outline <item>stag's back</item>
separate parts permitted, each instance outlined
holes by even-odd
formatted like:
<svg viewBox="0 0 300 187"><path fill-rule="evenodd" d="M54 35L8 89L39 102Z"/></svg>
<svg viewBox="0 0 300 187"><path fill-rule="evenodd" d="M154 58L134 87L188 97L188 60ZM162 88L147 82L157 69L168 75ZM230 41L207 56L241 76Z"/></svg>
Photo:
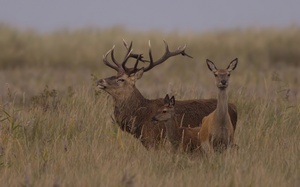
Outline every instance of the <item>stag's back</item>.
<svg viewBox="0 0 300 187"><path fill-rule="evenodd" d="M194 127L201 126L202 120L204 117L208 115L216 109L217 105L217 100L215 99L199 99L197 100L196 100L177 101L175 110L176 118L179 122L182 122L182 126L185 127L189 127L187 126ZM229 104L229 113L234 129L236 128L237 116L236 108L234 104Z"/></svg>

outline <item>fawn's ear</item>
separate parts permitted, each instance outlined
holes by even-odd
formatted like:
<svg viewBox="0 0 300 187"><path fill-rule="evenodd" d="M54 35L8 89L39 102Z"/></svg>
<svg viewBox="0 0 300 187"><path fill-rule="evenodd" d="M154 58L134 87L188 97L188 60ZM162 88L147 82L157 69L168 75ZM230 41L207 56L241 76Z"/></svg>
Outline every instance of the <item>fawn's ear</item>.
<svg viewBox="0 0 300 187"><path fill-rule="evenodd" d="M170 106L174 107L175 103L175 97L173 95L170 99L169 106Z"/></svg>
<svg viewBox="0 0 300 187"><path fill-rule="evenodd" d="M232 71L235 69L238 63L238 58L235 58L235 59L231 61L227 68L227 71L231 72Z"/></svg>
<svg viewBox="0 0 300 187"><path fill-rule="evenodd" d="M215 73L217 70L217 69L213 62L208 59L206 61L208 67L211 71Z"/></svg>
<svg viewBox="0 0 300 187"><path fill-rule="evenodd" d="M167 93L164 99L164 104L169 104L170 100L169 95Z"/></svg>

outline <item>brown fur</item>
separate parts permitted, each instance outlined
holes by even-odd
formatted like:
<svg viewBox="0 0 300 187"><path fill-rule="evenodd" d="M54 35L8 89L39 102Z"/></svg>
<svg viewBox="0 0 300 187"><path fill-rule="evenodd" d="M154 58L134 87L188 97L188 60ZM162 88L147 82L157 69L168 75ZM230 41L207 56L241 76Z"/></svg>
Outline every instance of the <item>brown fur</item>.
<svg viewBox="0 0 300 187"><path fill-rule="evenodd" d="M210 152L213 150L218 151L222 151L233 145L235 127L232 122L230 114L228 111L228 98L226 89L229 83L230 72L235 69L237 63L237 59L233 60L226 70L218 70L212 62L208 60L207 61L209 69L215 74L216 80L216 84L219 90L218 97L218 101L216 110L215 110L207 116L203 118L200 132L200 136L202 147L205 151Z"/></svg>
<svg viewBox="0 0 300 187"><path fill-rule="evenodd" d="M126 48L127 48L128 52L124 59L125 59L122 64L116 62L113 56L114 47L104 55L103 60L105 64L111 68L115 69L118 73L117 75L103 79L97 80L97 86L111 95L114 100L114 115L117 123L121 129L132 134L135 137L139 139L146 148L155 147L165 138L165 129L162 123L154 127L152 123L151 119L159 108L164 104L163 99L157 99L151 100L144 98L137 88L135 86L135 82L143 76L144 69L137 69L138 61L145 61L142 58L142 54L131 54L132 44L128 45L123 41ZM182 126L186 127L190 126L192 127L199 126L204 116L208 115L210 113L216 108L217 100L214 99L178 101L175 112L176 120L182 122ZM185 53L185 47L184 47L172 52L169 51L168 46L165 41L166 53L154 63L153 59L149 48L150 65L144 71L148 71L157 65L162 63L169 58L180 54L186 56L190 56ZM237 121L237 115L236 108L233 104L229 104L229 111L234 129ZM135 68L127 68L125 65L129 57L138 59L134 67ZM110 52L113 63L109 63L107 57Z"/></svg>
<svg viewBox="0 0 300 187"><path fill-rule="evenodd" d="M188 128L190 127L181 127L175 117L174 104L175 106L175 100L174 96L170 99L168 95L166 95L164 102L164 106L160 108L159 108L156 114L153 118L153 121L162 122L164 123L166 130L167 139L169 140L172 146L174 152L176 152L181 144L182 146L182 151L189 152L191 152L197 149L201 150L200 149L201 146L199 134L200 134L200 127Z"/></svg>
<svg viewBox="0 0 300 187"><path fill-rule="evenodd" d="M137 88L131 84L125 85L127 89L120 88L113 88L114 92L107 90L109 86L108 85L114 83L107 83L115 80L117 78L111 78L99 80L101 82L107 82L106 88L103 89L113 96L114 100L114 115L117 123L120 127L123 130L134 135L134 137L138 138L146 148L157 147L165 137L165 128L163 124L158 125L154 127L153 126L151 119L155 114L159 107L162 107L164 104L163 99L159 99L151 100L144 98ZM200 100L195 100L177 101L176 109L175 110L176 120L182 122L182 127L195 127L200 125L203 118L210 113L216 108L217 103L217 99L198 99ZM229 112L231 116L232 124L236 127L237 117L236 108L233 104L229 104ZM115 90L120 89L119 93Z"/></svg>

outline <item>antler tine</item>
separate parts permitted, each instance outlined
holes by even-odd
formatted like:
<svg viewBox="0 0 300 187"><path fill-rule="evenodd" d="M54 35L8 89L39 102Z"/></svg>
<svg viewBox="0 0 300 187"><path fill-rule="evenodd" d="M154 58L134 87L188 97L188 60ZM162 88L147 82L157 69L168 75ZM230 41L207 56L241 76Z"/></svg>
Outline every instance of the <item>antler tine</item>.
<svg viewBox="0 0 300 187"><path fill-rule="evenodd" d="M122 64L123 69L126 71L128 71L128 68L125 66L127 62L130 57L130 55L132 52L133 51L132 46L133 42L131 40L129 47L127 43L123 38L123 43L127 50L126 55L124 57Z"/></svg>
<svg viewBox="0 0 300 187"><path fill-rule="evenodd" d="M140 61L145 62L150 62L147 60L143 59L143 54L136 54L131 52L133 51L132 49L129 57L127 58L131 58L130 57L137 59L138 57ZM132 47L132 43L131 41L130 46L128 46L127 42L123 39L123 43L127 50L129 50L130 47L131 50ZM127 54L126 57L128 54L127 52Z"/></svg>
<svg viewBox="0 0 300 187"><path fill-rule="evenodd" d="M139 61L146 62L148 62L148 60L144 60L143 58L143 54L138 54L132 53L133 49L132 48L133 43L132 40L128 46L127 42L123 39L123 43L127 50L127 52L122 63L122 67L126 72L133 73L139 70L137 67L138 67L138 65ZM129 58L135 58L136 60L136 64L135 62L134 68L128 68L127 69L126 64Z"/></svg>
<svg viewBox="0 0 300 187"><path fill-rule="evenodd" d="M188 55L185 51L187 45L186 44L180 49L180 48L179 46L178 50L183 50L182 51L181 55L184 56L186 56L190 58L194 58L192 56Z"/></svg>
<svg viewBox="0 0 300 187"><path fill-rule="evenodd" d="M128 70L130 73L129 74L135 73L136 72L144 68L142 67L143 68L138 68L138 64L140 60L142 57L141 58L142 54L138 54L140 55L136 58L136 60L135 64L133 68L129 68Z"/></svg>
<svg viewBox="0 0 300 187"><path fill-rule="evenodd" d="M174 56L180 54L183 56L187 56L188 57L193 58L192 56L188 55L185 51L187 45L186 44L182 47L178 47L178 49L176 51L172 52L169 51L169 48L167 42L164 40L163 40L165 44L166 51L165 54L169 53L169 57L168 58L172 56Z"/></svg>
<svg viewBox="0 0 300 187"><path fill-rule="evenodd" d="M150 65L148 66L152 66L153 64L153 60L151 48L151 44L150 39L148 43L149 47L149 51Z"/></svg>
<svg viewBox="0 0 300 187"><path fill-rule="evenodd" d="M124 58L123 63L122 61L122 66L125 71L128 71L128 68L125 66L128 60L131 56L131 52L134 50L132 48L129 52L129 49L125 57Z"/></svg>
<svg viewBox="0 0 300 187"><path fill-rule="evenodd" d="M152 54L150 40L149 43L149 54L150 62L149 66L144 69L144 72L148 71L154 67L164 62L169 58L173 56L179 55L180 54L184 56L189 56L187 57L193 58L190 55L186 54L185 50L186 46L180 47L176 50L174 51L170 51L168 45L166 41L164 39L165 48L165 52L161 58L154 62L153 59Z"/></svg>
<svg viewBox="0 0 300 187"><path fill-rule="evenodd" d="M133 69L134 71L139 70L137 68L139 60L140 60L140 56L141 56L140 54L136 60L136 62Z"/></svg>
<svg viewBox="0 0 300 187"><path fill-rule="evenodd" d="M123 39L123 43L126 48L127 49L132 48L132 41L130 42L130 46L128 48L128 45L126 41L124 40L126 39Z"/></svg>
<svg viewBox="0 0 300 187"><path fill-rule="evenodd" d="M124 39L123 38L123 43L127 50L126 55L125 55L122 63L118 63L116 59L115 60L114 51L115 45L104 55L103 56L103 60L104 64L115 70L119 73L124 73L128 74L136 72L141 69L138 69L138 65L139 61L145 62L149 62L148 60L144 60L143 58L143 54L138 54L132 53L133 49L132 48L132 42L128 45ZM126 67L126 64L129 58L135 58L136 60L136 62L133 68L130 68ZM107 58L107 57L109 54L110 52L112 62L109 62Z"/></svg>
<svg viewBox="0 0 300 187"><path fill-rule="evenodd" d="M120 64L118 63L117 62L114 56L114 47L115 47L114 45L111 51L111 58L114 64L119 68L120 68Z"/></svg>
<svg viewBox="0 0 300 187"><path fill-rule="evenodd" d="M129 47L128 46L125 40L123 40L123 42L127 50L127 52L124 58L124 62L125 60L129 60L127 59L129 58L132 51L133 51L132 46L133 42L131 40Z"/></svg>
<svg viewBox="0 0 300 187"><path fill-rule="evenodd" d="M104 64L110 67L111 68L117 70L115 71L119 71L119 66L114 62L117 66L112 65L107 59L108 54L112 52L113 52L115 46L113 46L113 48L108 51L104 56L103 54L103 60Z"/></svg>
<svg viewBox="0 0 300 187"><path fill-rule="evenodd" d="M169 49L167 42L164 40L163 41L165 45L165 54L170 52ZM180 48L179 46L178 50Z"/></svg>
<svg viewBox="0 0 300 187"><path fill-rule="evenodd" d="M119 73L125 73L129 74L139 70L138 69L137 67L140 60L141 61L145 62L146 60L143 59L143 55L141 54L132 54L133 49L132 48L132 41L129 46L123 38L123 43L127 50L126 55L125 55L122 63L118 63L116 59L115 58L114 53L115 45L104 55L103 56L103 60L104 64L115 70ZM127 69L126 64L129 58L134 58L136 59L136 63L134 66L134 68L128 68ZM107 58L107 57L109 54L110 52L112 62L109 62Z"/></svg>

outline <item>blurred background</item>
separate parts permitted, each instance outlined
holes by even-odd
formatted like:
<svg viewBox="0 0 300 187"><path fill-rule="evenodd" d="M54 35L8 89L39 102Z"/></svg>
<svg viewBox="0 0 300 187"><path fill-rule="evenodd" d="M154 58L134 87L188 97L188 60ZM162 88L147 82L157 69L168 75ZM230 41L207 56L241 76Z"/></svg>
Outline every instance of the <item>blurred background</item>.
<svg viewBox="0 0 300 187"><path fill-rule="evenodd" d="M172 0L88 0L0 0L0 186L200 186L280 186L300 186L299 174L300 168L299 152L300 112L300 0L188 0L184 1ZM216 98L218 90L215 85L215 79L205 62L207 58L214 62L218 68L226 68L233 59L239 58L237 68L232 72L228 89L229 101L236 105L238 113L238 124L235 134L235 141L240 148L238 154L217 154L206 159L189 158L187 154L170 155L166 148L159 151L146 151L137 140L127 133L122 133L112 118L113 110L113 98L103 91L97 90L95 83L97 79L113 76L116 72L102 63L103 56L115 45L115 56L118 61L122 60L126 52L122 39L128 42L133 41L133 53L142 53L148 58L148 41L151 41L152 50L154 61L162 56L165 50L163 40L168 42L170 50L175 50L180 46L187 44L186 53L194 57L192 59L181 56L172 57L165 62L145 73L135 85L146 98L164 97L166 93L174 95L177 100L208 98Z"/></svg>
<svg viewBox="0 0 300 187"><path fill-rule="evenodd" d="M231 60L238 57L240 61L236 74L238 80L235 84L239 87L246 83L251 90L262 90L258 87L265 87L263 79L280 80L294 96L298 94L300 54L300 2L295 0L264 0L240 1L236 0L220 1L177 1L160 1L156 0L148 1L129 0L95 1L64 0L56 1L5 1L1 0L0 12L0 92L2 99L6 98L8 89L20 97L20 102L27 102L32 97L42 91L46 87L63 92L85 85L93 87L94 79L115 75L114 71L102 64L102 56L115 44L117 59L122 59L125 52L122 39L128 42L133 41L134 52L148 54L148 39L151 42L155 58L159 58L163 53L164 47L163 40L167 41L172 50L187 43L187 52L195 58L191 59L183 57L174 57L145 75L137 85L146 97L161 97L167 92L171 92L175 85L184 85L180 89L184 90L193 89L197 94L189 97L212 97L212 78L205 64L205 59L209 58L221 67L226 67Z"/></svg>
<svg viewBox="0 0 300 187"><path fill-rule="evenodd" d="M132 0L124 1L119 0L103 1L90 1L86 2L78 0L42 1L28 0L26 1L1 1L0 16L1 22L5 22L16 26L19 28L32 28L42 32L51 32L63 28L75 29L88 27L105 28L120 26L133 31L144 31L155 30L168 32L173 31L193 31L197 32L210 31L218 29L243 28L254 27L283 27L300 24L300 11L299 13L300 2L296 0L288 0L284 1L276 0L266 0L262 1L256 0L248 1L230 0L226 1L192 0L184 2L176 0L174 1L169 0L161 1L157 0L147 1Z"/></svg>

